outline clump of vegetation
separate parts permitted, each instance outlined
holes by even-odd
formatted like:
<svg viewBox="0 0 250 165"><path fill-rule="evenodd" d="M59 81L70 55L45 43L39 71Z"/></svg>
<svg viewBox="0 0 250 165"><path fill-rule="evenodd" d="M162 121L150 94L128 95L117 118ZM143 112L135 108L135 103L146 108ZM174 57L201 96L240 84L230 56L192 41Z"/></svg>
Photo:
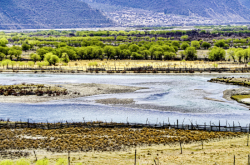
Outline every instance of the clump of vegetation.
<svg viewBox="0 0 250 165"><path fill-rule="evenodd" d="M200 141L208 141L212 139L217 139L221 137L237 137L243 134L238 132L210 132L194 130L195 131L187 130L183 130L164 128L165 129L157 128L149 128L145 127L140 129L121 127L116 127L120 125L117 123L112 123L108 124L115 127L114 128L108 128L98 127L98 125L105 125L105 123L99 122L101 123L96 122L97 127L75 127L63 128L59 129L61 127L61 123L49 124L52 126L58 127L58 129L37 129L32 128L18 129L5 129L1 130L0 141L0 150L21 149L46 149L47 151L60 152L64 152L69 150L73 152L77 152L82 151L86 152L95 150L96 151L119 151L128 148L132 147L145 146L149 146L157 144L168 144L170 145L181 142L184 143L188 143ZM33 137L31 138L25 138L25 136ZM45 138L36 138L40 136ZM50 125L46 123L45 125Z"/></svg>
<svg viewBox="0 0 250 165"><path fill-rule="evenodd" d="M36 165L49 165L49 160L45 158L45 159L38 160L36 163Z"/></svg>
<svg viewBox="0 0 250 165"><path fill-rule="evenodd" d="M98 63L96 62L89 62L88 65L90 68L92 66L97 67L98 65Z"/></svg>
<svg viewBox="0 0 250 165"><path fill-rule="evenodd" d="M33 95L41 96L45 95L50 96L54 96L67 95L68 93L66 89L60 87L56 87L46 86L42 84L28 84L22 83L24 84L14 85L4 85L0 86L0 95L8 96L13 95L11 96L16 96Z"/></svg>
<svg viewBox="0 0 250 165"><path fill-rule="evenodd" d="M13 161L11 160L2 160L4 161L0 161L0 165L14 165Z"/></svg>
<svg viewBox="0 0 250 165"><path fill-rule="evenodd" d="M59 158L56 163L55 165L68 165L68 160L66 159Z"/></svg>
<svg viewBox="0 0 250 165"><path fill-rule="evenodd" d="M22 159L18 160L15 164L16 165L30 165L30 161L26 159Z"/></svg>

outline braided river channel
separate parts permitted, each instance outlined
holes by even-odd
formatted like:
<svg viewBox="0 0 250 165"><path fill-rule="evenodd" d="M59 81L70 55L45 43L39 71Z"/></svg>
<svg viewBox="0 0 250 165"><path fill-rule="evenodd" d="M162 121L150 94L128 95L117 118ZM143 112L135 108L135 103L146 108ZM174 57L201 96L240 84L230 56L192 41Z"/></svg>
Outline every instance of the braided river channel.
<svg viewBox="0 0 250 165"><path fill-rule="evenodd" d="M131 86L146 87L149 89L144 89L131 93L107 94L63 100L59 100L40 103L29 104L11 103L0 103L0 119L9 119L12 121L27 121L28 119L32 122L66 122L96 121L142 123L146 123L147 120L150 123L169 123L174 124L178 118L179 123L190 124L191 122L199 124L210 123L218 125L219 121L223 124L227 123L232 124L234 120L235 125L247 126L250 122L250 108L235 101L228 101L223 98L223 91L227 89L237 88L240 86L228 85L208 82L206 81L212 78L231 75L214 74L196 75L177 75L155 74L141 75L137 74L115 75L99 75L95 74L91 75L77 75L55 74L0 74L0 84L9 85L23 83L55 84L72 83L86 83L109 84ZM130 98L134 99L135 103L130 105L107 105L96 103L95 100L100 99L105 99L107 98ZM237 75L234 77L250 77L250 75ZM215 99L220 101L207 100L206 98Z"/></svg>

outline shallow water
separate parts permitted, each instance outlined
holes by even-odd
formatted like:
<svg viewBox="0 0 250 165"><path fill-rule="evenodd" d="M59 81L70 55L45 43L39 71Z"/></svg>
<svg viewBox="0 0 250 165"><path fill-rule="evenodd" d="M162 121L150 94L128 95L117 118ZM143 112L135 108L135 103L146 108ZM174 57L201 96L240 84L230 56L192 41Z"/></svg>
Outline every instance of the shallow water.
<svg viewBox="0 0 250 165"><path fill-rule="evenodd" d="M24 82L29 83L51 83L55 84L62 83L100 83L121 85L147 87L150 88L137 91L133 93L112 94L100 95L74 99L55 101L37 104L20 104L0 103L0 118L6 119L9 118L14 121L19 120L25 121L28 119L38 122L45 121L53 122L60 121L90 121L96 120L120 122L130 122L145 123L148 118L149 123L169 122L174 123L178 119L180 123L190 123L190 122L202 124L211 122L218 125L219 120L224 123L228 123L232 124L232 122L239 123L244 126L249 123L250 112L249 109L234 101L228 101L222 98L224 89L237 88L237 86L212 83L206 81L213 77L217 77L222 75L133 75L77 75L33 74L0 74L0 84L16 84ZM93 100L106 98L132 98L136 101L135 105L115 106L98 104ZM204 97L218 99L226 102L218 102L204 99ZM250 75L236 75L239 76L249 77Z"/></svg>

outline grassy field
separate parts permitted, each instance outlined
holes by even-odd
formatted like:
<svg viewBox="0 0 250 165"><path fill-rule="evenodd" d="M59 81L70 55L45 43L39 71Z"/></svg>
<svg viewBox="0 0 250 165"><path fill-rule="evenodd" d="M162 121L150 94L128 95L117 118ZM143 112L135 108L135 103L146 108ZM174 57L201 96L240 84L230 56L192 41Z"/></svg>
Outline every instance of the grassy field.
<svg viewBox="0 0 250 165"><path fill-rule="evenodd" d="M208 165L233 164L235 155L236 165L247 165L250 146L246 145L247 141L247 137L245 134L244 136L235 138L223 139L219 141L212 141L205 143L202 150L201 142L183 145L183 153L181 154L180 148L179 144L168 146L170 145L156 145L144 147L136 147L137 153L137 165L155 165L155 161L157 165L181 165L179 164L188 165ZM104 152L92 152L70 153L70 160L73 165L80 163L84 165L121 165L134 164L135 152L135 148L131 149L127 149L126 151ZM48 152L44 150L37 150L36 153L38 159L49 158L50 165L54 165L59 158L68 159L68 153L56 153ZM31 164L35 164L35 156L28 157Z"/></svg>

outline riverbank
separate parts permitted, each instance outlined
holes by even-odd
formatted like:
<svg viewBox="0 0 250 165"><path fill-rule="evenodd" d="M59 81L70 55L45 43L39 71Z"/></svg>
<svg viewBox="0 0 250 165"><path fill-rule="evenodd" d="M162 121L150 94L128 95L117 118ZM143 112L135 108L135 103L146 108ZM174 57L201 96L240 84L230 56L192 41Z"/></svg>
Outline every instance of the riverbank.
<svg viewBox="0 0 250 165"><path fill-rule="evenodd" d="M223 94L223 98L227 99L228 100L235 100L240 103L247 104L245 105L250 105L250 88L249 90L250 84L250 78L241 77L237 78L231 77L220 77L216 78L213 78L210 80L207 81L210 82L221 83L228 84L242 86L244 86L244 88L229 89L224 91Z"/></svg>
<svg viewBox="0 0 250 165"><path fill-rule="evenodd" d="M230 75L231 77L232 73L230 72L218 72L214 71L208 72L201 72L197 71L191 72L176 72L172 71L168 72L164 71L156 71L158 72L153 71L141 72L128 71L124 72L120 71L110 71L112 72L106 71L101 71L97 72L91 71L93 72L79 71L76 70L72 71L63 71L63 72L56 70L49 71L45 71L37 70L38 71L30 70L21 70L17 71L7 70L3 70L5 71L0 71L0 74L51 74L66 75L70 74L75 75L119 75L130 74L135 75L133 74L144 75L185 75L210 75L215 74L226 75ZM235 75L241 75L243 74L250 75L250 72L236 72L232 74Z"/></svg>
<svg viewBox="0 0 250 165"><path fill-rule="evenodd" d="M133 92L140 89L144 89L146 88L138 87L126 86L107 84L101 84L90 83L86 84L59 84L55 85L49 84L43 84L45 85L52 88L54 87L58 87L66 89L68 93L67 95L53 96L39 96L35 95L17 96L12 96L14 95L9 96L5 96L1 95L0 98L0 102L3 103L37 103L46 102L54 100L60 100L76 98L102 94L107 94L122 93Z"/></svg>

